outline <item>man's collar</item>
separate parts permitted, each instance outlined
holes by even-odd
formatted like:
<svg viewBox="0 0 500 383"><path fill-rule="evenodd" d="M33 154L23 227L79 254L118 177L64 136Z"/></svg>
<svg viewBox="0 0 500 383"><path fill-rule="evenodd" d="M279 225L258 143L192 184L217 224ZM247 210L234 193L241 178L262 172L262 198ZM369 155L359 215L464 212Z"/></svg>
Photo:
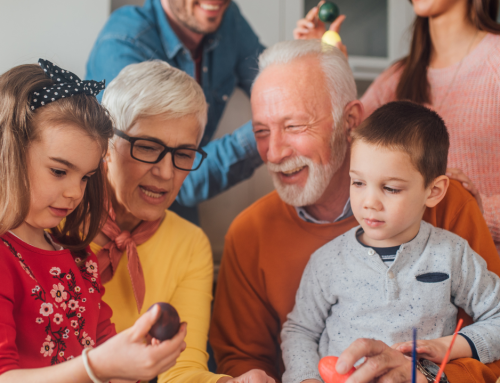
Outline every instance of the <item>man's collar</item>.
<svg viewBox="0 0 500 383"><path fill-rule="evenodd" d="M350 198L349 197L341 214L332 222L320 220L318 220L310 215L306 210L304 207L295 207L296 211L300 218L307 222L318 224L328 224L340 221L349 217L353 215L350 202Z"/></svg>
<svg viewBox="0 0 500 383"><path fill-rule="evenodd" d="M169 22L160 0L152 0L157 24L159 28L160 36L164 50L168 58L172 59L177 55L180 50L185 49L187 50L172 28ZM212 50L217 46L221 36L219 30L221 29L220 26L214 33L206 35L202 41L204 45L203 50L206 52Z"/></svg>

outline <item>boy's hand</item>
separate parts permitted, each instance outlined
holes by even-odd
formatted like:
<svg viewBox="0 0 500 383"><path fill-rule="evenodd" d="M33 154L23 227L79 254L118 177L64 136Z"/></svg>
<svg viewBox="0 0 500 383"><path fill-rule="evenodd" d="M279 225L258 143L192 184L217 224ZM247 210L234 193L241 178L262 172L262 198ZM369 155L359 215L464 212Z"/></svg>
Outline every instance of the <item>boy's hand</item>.
<svg viewBox="0 0 500 383"><path fill-rule="evenodd" d="M417 343L416 351L418 355L418 358L423 358L439 364L443 360L447 350L447 345L440 341L441 337L440 339L428 340L418 340ZM413 341L395 343L392 347L406 355L410 355L411 357L413 346Z"/></svg>
<svg viewBox="0 0 500 383"><path fill-rule="evenodd" d="M416 350L419 358L426 359L438 364L442 362L450 344L453 336L448 336L431 340L418 340ZM468 343L463 336L458 335L451 352L449 360L466 357L472 357L472 352ZM393 344L392 348L396 349L404 354L412 356L413 341L411 341Z"/></svg>

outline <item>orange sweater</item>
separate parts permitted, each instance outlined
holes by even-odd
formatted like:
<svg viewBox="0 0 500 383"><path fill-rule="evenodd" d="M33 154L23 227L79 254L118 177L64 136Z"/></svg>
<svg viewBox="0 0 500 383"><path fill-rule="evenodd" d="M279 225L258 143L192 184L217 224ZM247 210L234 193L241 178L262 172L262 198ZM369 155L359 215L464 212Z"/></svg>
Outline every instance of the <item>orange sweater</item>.
<svg viewBox="0 0 500 383"><path fill-rule="evenodd" d="M312 253L329 241L357 225L354 216L332 224L316 224L303 221L297 214L294 208L283 203L275 191L259 200L240 214L233 222L227 234L217 288L209 340L214 350L219 372L236 376L255 368L264 370L279 382L284 369L281 356L279 335L287 314L293 309L296 294L303 271ZM491 236L475 200L458 182L452 181L446 197L437 207L426 211L423 219L434 225L451 231L467 239L474 250L484 257L490 270L500 275L500 260ZM494 378L500 375L500 364L486 366L473 359L461 359L451 363L446 371L452 383L471 382L494 382Z"/></svg>
<svg viewBox="0 0 500 383"><path fill-rule="evenodd" d="M472 181L480 192L483 203L485 219L500 253L500 153L499 149L500 143L500 35L487 34L474 50L465 57L461 65L457 63L449 67L440 69L429 68L427 75L431 88L432 105L426 105L441 115L447 126L450 136L450 148L448 158L448 167L461 169ZM365 117L369 116L376 108L396 99L396 90L402 70L391 67L378 77L361 99L365 109Z"/></svg>

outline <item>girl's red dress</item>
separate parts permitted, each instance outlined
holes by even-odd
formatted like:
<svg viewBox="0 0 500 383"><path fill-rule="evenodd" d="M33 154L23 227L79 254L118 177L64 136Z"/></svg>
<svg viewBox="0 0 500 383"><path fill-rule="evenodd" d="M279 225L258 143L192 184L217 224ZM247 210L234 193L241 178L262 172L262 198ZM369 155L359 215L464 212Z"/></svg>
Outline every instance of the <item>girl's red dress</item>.
<svg viewBox="0 0 500 383"><path fill-rule="evenodd" d="M0 236L0 374L12 369L44 367L60 363L80 355L84 348L97 346L116 334L115 327L110 321L112 312L109 306L101 300L104 290L99 278L97 260L94 254L88 248L86 257L75 255L70 250L49 251L33 247L9 233Z"/></svg>

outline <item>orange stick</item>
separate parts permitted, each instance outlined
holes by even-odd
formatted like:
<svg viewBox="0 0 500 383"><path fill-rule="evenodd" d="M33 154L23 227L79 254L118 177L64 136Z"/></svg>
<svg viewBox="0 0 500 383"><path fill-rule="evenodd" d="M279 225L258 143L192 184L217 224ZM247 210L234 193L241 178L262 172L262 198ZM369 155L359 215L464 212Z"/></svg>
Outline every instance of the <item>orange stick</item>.
<svg viewBox="0 0 500 383"><path fill-rule="evenodd" d="M463 321L461 318L458 323L451 342L449 347L446 353L435 380L434 383L438 383L439 382L444 371L444 369L448 361L449 355L450 357L451 350L457 335L462 325Z"/></svg>

